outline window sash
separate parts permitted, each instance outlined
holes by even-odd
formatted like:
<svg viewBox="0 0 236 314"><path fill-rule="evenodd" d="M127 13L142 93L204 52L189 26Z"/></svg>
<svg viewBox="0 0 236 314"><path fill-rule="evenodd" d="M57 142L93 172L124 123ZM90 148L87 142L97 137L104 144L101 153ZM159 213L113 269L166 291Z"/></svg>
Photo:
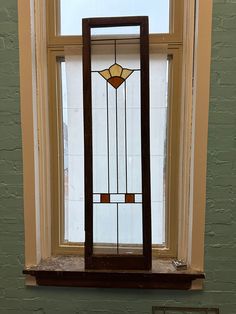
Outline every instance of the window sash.
<svg viewBox="0 0 236 314"><path fill-rule="evenodd" d="M50 84L49 88L50 108L51 134L52 174L52 184L51 186L53 198L52 215L52 248L53 254L83 254L84 247L81 243L64 242L64 202L63 193L64 189L63 170L63 157L62 116L61 81L60 65L58 61L62 60L66 55L66 49L55 50L50 48L48 53L49 75L49 80ZM167 135L167 178L166 182L167 186L166 191L166 245L153 245L153 256L175 257L177 253L177 243L178 227L176 223L178 216L178 192L176 187L178 186L179 143L177 139L179 138L179 124L181 79L181 49L177 46L171 46L165 50L171 60L170 67L170 75L169 110L168 114L169 126L169 131ZM163 52L163 47L160 47L160 51ZM175 81L175 85L170 83Z"/></svg>
<svg viewBox="0 0 236 314"><path fill-rule="evenodd" d="M61 45L67 45L82 44L82 36L60 36L60 0L47 0L47 10L48 46ZM151 34L149 39L150 43L177 43L182 44L183 36L183 30L184 0L170 0L170 33L164 34Z"/></svg>
<svg viewBox="0 0 236 314"><path fill-rule="evenodd" d="M163 49L171 56L169 102L169 107L168 118L169 124L167 138L167 157L166 164L167 168L166 183L166 218L165 237L166 241L165 245L153 245L153 256L168 257L176 257L178 249L178 226L176 222L178 221L179 203L178 187L179 173L180 116L181 88L181 66L182 58L183 14L184 0L172 0L170 7L170 34L153 34L149 35L150 49L153 44ZM62 134L57 130L62 130L61 119L62 114L61 109L61 91L60 74L60 70L57 62L58 58L64 58L67 47L82 47L82 36L62 36L58 35L59 31L60 15L59 0L45 0L47 5L47 34L48 64L49 88L49 98L52 105L50 109L51 132L52 162L52 183L51 187L53 196L52 203L52 253L56 255L59 254L84 254L84 246L78 243L64 243L64 204L63 193L64 189L63 182L63 161L60 156L63 149Z"/></svg>

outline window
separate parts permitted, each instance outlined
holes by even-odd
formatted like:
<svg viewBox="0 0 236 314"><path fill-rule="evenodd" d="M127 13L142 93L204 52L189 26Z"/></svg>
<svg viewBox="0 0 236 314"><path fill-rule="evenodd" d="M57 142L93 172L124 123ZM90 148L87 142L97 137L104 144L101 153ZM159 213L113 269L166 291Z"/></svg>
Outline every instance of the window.
<svg viewBox="0 0 236 314"><path fill-rule="evenodd" d="M53 162L54 166L52 175L54 202L51 209L54 213L52 246L53 254L83 253L84 231L84 194L83 109L82 50L81 18L93 16L95 8L76 1L70 5L62 1L48 2L49 37L48 44L50 83L49 95L51 102L51 113L50 117L51 125ZM182 36L183 4L180 0L177 7L174 1L164 1L160 6L160 12L157 1L151 1L145 12L149 14L150 26L150 108L151 132L150 136L151 150L152 234L153 252L154 256L177 257L178 228L176 224L178 212L178 197L176 190L179 169L178 158L180 109L181 71L182 48L183 44ZM116 210L112 214L103 207L103 214L98 214L95 227L107 220L107 234L96 234L101 241L109 242L109 238L114 242L119 230L115 230L117 223ZM136 51L138 46L127 41L125 45L118 43L117 52L122 51L118 57L123 66L127 68L139 68ZM113 46L103 42L94 49L94 68L104 69L109 68L112 56ZM137 229L141 222L142 214L127 214L123 207L120 211L120 234L124 234L125 222L131 226L137 237L143 237ZM104 0L101 6L110 8L103 11L109 16L133 15L132 3L119 9L118 5L114 3L109 7ZM98 185L106 185L107 161L104 159L99 161L97 156L99 172L94 174L94 190L99 193ZM111 192L115 192L116 177L115 160L110 160L109 171L114 173L111 177ZM138 28L132 27L126 29L121 27L115 29L115 34L135 34ZM139 93L135 89L134 83L130 86L132 78L138 75L137 70L132 77L127 81L128 87L134 90L130 93L133 100L127 101L135 103L135 96ZM76 11L81 12L80 23L74 22L74 33L71 28L71 21ZM138 168L139 158L128 157L133 159L128 171L133 171ZM155 22L159 19L152 14L156 11L162 17L164 30ZM138 1L136 14L140 14L143 9L143 1ZM140 190L139 186L134 186L138 181L131 183L131 192ZM101 28L102 36L108 36L110 29ZM62 169L64 162L64 179L62 173L58 174L58 169ZM57 137L61 144L55 144ZM64 161L61 155L64 148ZM117 170L122 176L122 169ZM123 161L120 157L120 168ZM112 149L112 141L108 147ZM96 35L97 29L91 34ZM99 91L95 97L99 98ZM138 137L136 143L138 151ZM64 144L61 142L64 135ZM60 121L62 115L64 122ZM136 115L138 120L138 109Z"/></svg>
<svg viewBox="0 0 236 314"><path fill-rule="evenodd" d="M64 199L62 191L70 195L69 184L65 181L70 178L69 169L70 162L60 153L71 145L66 135L69 128L78 128L79 124L73 121L75 114L70 114L70 120L66 108L69 99L75 92L80 97L81 80L74 74L81 72L81 39L79 24L73 27L74 33L71 32L71 23L64 22L60 30L58 16L64 21L67 8L66 1L52 1L48 1L48 19L49 33L46 50L45 4L35 1L36 16L32 15L33 9L29 5L19 3L21 62L21 99L23 128L25 197L26 266L35 265L42 258L57 254L76 254L84 251L79 241L84 239L82 234L71 232L74 222L76 230L78 226L69 216L69 210L63 211L64 205L71 206L73 198ZM153 251L155 256L176 257L185 259L193 270L203 271L205 171L206 155L201 153L206 151L207 111L209 80L211 1L207 2L197 1L194 9L194 3L174 1L166 1L161 16L169 9L170 19L156 26L154 17L150 17L151 32L150 41L151 74L151 84L163 84L164 90L168 90L168 106L157 112L154 104L152 116L162 121L168 121L167 136L165 132L166 125L159 124L163 142L158 146L163 156L159 159L166 160L166 166L162 166L161 176L156 168L152 169L161 177L166 176L161 188L165 192L159 213L166 220L155 229L155 212L152 216L154 246ZM35 20L36 44L33 37L29 38L23 27L30 29L30 25L34 25L30 19ZM193 57L194 13L196 17L196 33L194 72L192 74ZM150 91L154 98L161 97L154 85ZM31 45L30 55L26 56L23 46ZM37 71L34 72L33 58L36 49ZM47 84L46 51L48 51L48 89ZM22 12L27 12L27 19L22 20ZM31 80L30 91L25 84ZM165 93L160 99L166 104ZM67 83L73 78L75 86ZM51 130L51 143L49 139L49 126ZM65 126L69 119L73 124ZM79 137L73 137L73 141L79 141ZM162 80L156 73L162 73ZM79 220L80 228L84 220ZM71 20L75 19L71 11ZM192 86L195 93L192 98ZM36 87L39 93L33 93ZM141 3L137 10L142 10ZM194 76L194 87L191 83ZM155 144L155 133L152 138ZM81 10L81 18L85 15ZM62 138L62 130L64 134L64 142ZM82 218L84 210L80 210ZM48 106L50 110L49 116L47 110ZM63 164L65 172L61 171ZM162 230L159 235L156 230ZM25 105L33 104L30 108ZM33 212L29 208L36 208ZM83 117L79 116L77 122ZM202 59L203 49L205 54ZM208 35L200 37L204 33ZM30 134L27 130L33 130ZM74 175L72 170L72 181Z"/></svg>

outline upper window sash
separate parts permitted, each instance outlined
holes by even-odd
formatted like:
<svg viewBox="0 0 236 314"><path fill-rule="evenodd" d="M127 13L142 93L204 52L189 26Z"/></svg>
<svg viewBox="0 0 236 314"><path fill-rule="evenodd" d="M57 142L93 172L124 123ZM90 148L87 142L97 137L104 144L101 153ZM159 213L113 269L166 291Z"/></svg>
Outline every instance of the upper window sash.
<svg viewBox="0 0 236 314"><path fill-rule="evenodd" d="M49 46L62 45L78 44L82 44L82 35L74 36L64 36L60 35L60 0L46 0L47 4L47 19L48 37L47 41ZM154 34L150 34L150 43L177 43L181 44L183 37L183 26L184 4L184 0L170 0L170 32L161 34L162 33Z"/></svg>

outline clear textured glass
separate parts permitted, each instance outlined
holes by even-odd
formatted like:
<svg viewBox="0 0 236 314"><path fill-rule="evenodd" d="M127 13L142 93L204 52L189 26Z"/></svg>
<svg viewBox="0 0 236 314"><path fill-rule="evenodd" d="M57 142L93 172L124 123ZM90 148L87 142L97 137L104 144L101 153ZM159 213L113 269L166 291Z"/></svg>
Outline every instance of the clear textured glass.
<svg viewBox="0 0 236 314"><path fill-rule="evenodd" d="M151 180L151 195L152 217L152 245L164 245L166 241L166 219L165 215L166 207L166 159L167 139L168 107L168 88L169 74L168 57L166 53L158 53L153 45L150 50L150 148Z"/></svg>
<svg viewBox="0 0 236 314"><path fill-rule="evenodd" d="M127 204L119 204L119 213L118 217L119 221L118 222L119 230L118 241L120 245L128 244L132 246L133 245L140 245L138 246L142 248L142 236L143 238L142 231L142 204L129 204L125 203Z"/></svg>
<svg viewBox="0 0 236 314"><path fill-rule="evenodd" d="M83 113L82 90L82 61L81 56L67 56L65 62L61 62L62 92L62 111L63 127L64 149L64 229L64 240L70 242L84 242L84 164Z"/></svg>
<svg viewBox="0 0 236 314"><path fill-rule="evenodd" d="M82 72L82 56L80 50L73 52L68 50L65 62L61 62L64 147L64 179L65 201L65 240L71 242L84 242L84 150ZM164 244L165 240L166 164L166 152L168 109L167 97L168 93L168 60L166 53L161 53L151 46L150 53L150 109L151 177L152 225L152 244ZM95 161L99 166L94 173L94 193L100 193L107 190L107 120L103 118L106 111L106 88L103 77L94 73L92 77L93 84L99 88L93 88L93 114L95 118L93 122L97 132L93 132L94 154ZM129 171L128 193L139 193L141 189L141 179L136 169L140 169L140 142L139 127L140 123L139 96L140 91L138 86L135 82L140 80L139 73L135 71L126 81L126 87L131 92L127 98L127 121L130 125L127 129L128 138L127 147L129 153L128 158ZM114 62L112 45L107 45L104 56L104 47L92 47L92 70L96 71L107 68L110 64ZM118 47L117 62L127 68L138 68L140 63L136 53L139 45L127 46L124 51L128 52L122 54ZM117 193L117 184L116 175L117 171L116 154L116 142L110 140L110 161L109 170L111 174L110 179L110 193ZM126 185L124 166L124 142L119 140L119 161L118 165L119 179L119 193L125 193ZM122 101L124 89L122 85L117 90L119 103L118 118L119 133L122 140L124 136L125 126L122 117L124 113L124 105ZM109 124L109 132L112 137L116 135L115 118L115 103L114 99L115 89L109 85L110 104L109 117L114 122ZM120 231L120 241L125 243L126 218L125 214L120 214ZM130 210L129 215L133 215L132 220L133 228L140 225L140 217L138 211ZM110 219L109 228L117 231L117 219ZM119 200L123 202L124 196L119 197L115 196L110 200ZM142 197L138 195L134 198L142 202ZM99 219L103 219L103 211L101 211ZM117 206L115 202L109 205ZM112 207L112 212L118 212ZM99 202L99 195L95 199ZM130 239L127 232L127 239Z"/></svg>
<svg viewBox="0 0 236 314"><path fill-rule="evenodd" d="M104 27L97 29L99 28L92 28L91 31L91 35L94 36L113 35L132 35L130 36L136 35L136 36L140 34L140 27L138 26L132 26L128 27Z"/></svg>
<svg viewBox="0 0 236 314"><path fill-rule="evenodd" d="M105 17L128 16L149 16L150 33L169 33L170 29L169 25L170 23L169 17L170 5L170 0L149 0L145 1L141 0L122 0L118 1L98 0L60 0L60 9L61 35L82 35L82 18L97 17Z"/></svg>
<svg viewBox="0 0 236 314"><path fill-rule="evenodd" d="M93 237L94 245L96 246L100 246L103 244L105 248L109 246L113 247L117 247L117 205L115 204L94 204L93 209Z"/></svg>

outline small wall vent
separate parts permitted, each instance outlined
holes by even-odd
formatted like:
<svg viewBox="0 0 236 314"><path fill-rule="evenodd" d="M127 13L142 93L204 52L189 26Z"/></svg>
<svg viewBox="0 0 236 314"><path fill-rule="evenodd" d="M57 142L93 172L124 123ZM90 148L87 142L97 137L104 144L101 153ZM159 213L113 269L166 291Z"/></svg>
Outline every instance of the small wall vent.
<svg viewBox="0 0 236 314"><path fill-rule="evenodd" d="M152 308L152 313L155 314L220 314L219 309L215 308L201 308L183 307L160 307L156 306Z"/></svg>

